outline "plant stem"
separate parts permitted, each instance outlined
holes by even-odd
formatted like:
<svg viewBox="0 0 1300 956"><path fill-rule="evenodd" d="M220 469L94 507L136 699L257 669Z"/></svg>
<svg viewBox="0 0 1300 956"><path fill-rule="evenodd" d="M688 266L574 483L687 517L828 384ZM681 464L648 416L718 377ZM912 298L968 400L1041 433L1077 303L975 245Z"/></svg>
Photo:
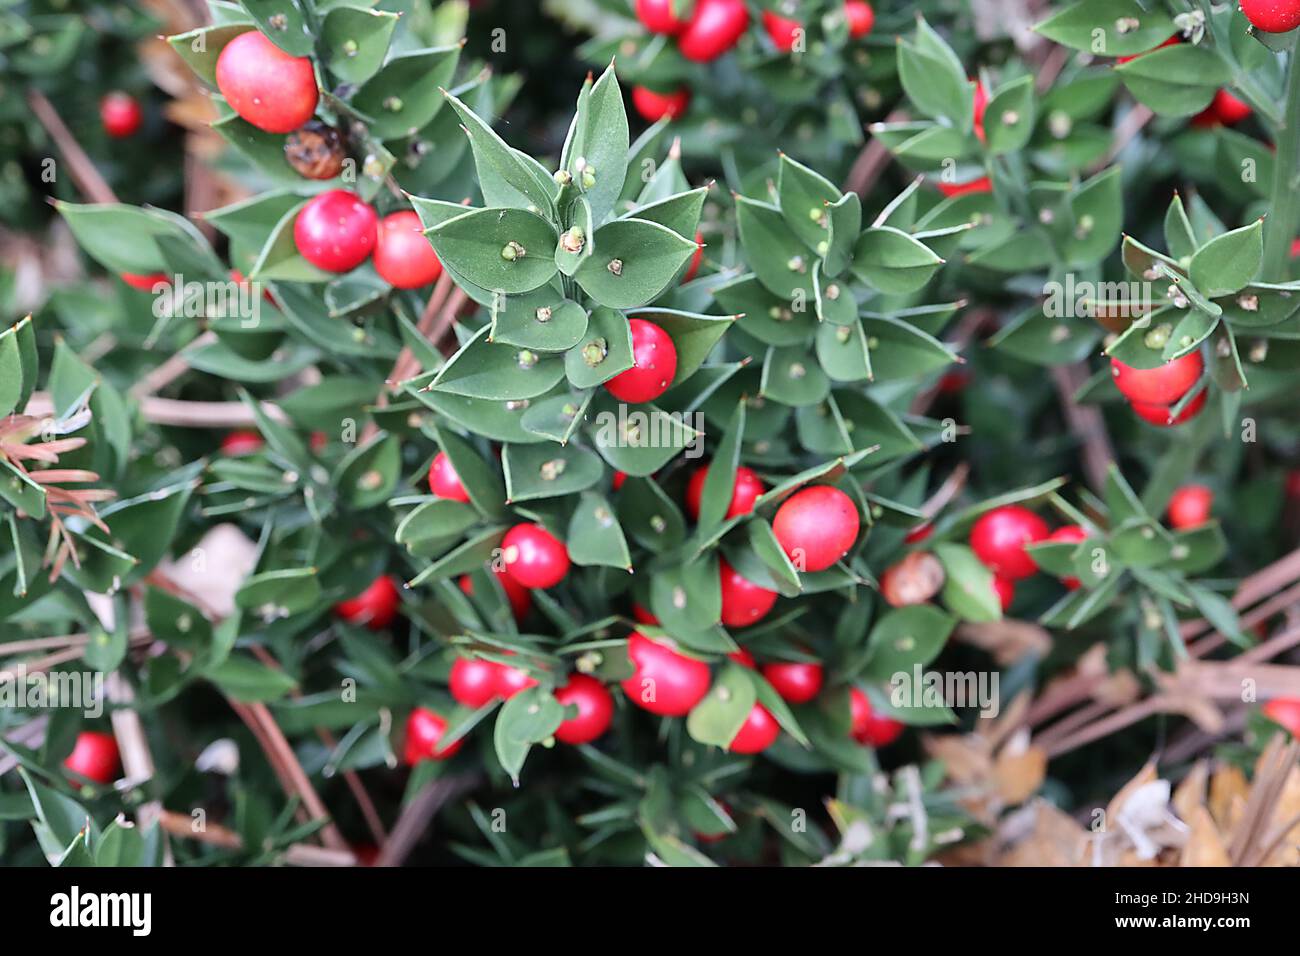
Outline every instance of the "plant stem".
<svg viewBox="0 0 1300 956"><path fill-rule="evenodd" d="M1294 183L1295 175L1300 163L1300 70L1297 66L1297 53L1293 50L1288 56L1286 91L1281 122L1278 129L1276 161L1270 199L1270 210L1265 225L1263 278L1267 281L1282 281L1286 280L1290 246L1294 235L1298 198Z"/></svg>

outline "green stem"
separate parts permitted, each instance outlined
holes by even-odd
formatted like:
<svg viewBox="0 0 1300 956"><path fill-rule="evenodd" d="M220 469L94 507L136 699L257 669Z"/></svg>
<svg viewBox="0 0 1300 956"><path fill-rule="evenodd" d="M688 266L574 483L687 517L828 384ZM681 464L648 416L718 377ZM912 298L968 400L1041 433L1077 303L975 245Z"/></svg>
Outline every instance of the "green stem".
<svg viewBox="0 0 1300 956"><path fill-rule="evenodd" d="M1297 52L1293 50L1288 56L1286 91L1281 122L1277 132L1277 148L1273 181L1271 189L1269 215L1265 222L1263 278L1268 281L1283 281L1287 278L1290 246L1293 239L1300 199L1297 195L1294 181L1297 170L1300 166L1300 69L1297 65Z"/></svg>

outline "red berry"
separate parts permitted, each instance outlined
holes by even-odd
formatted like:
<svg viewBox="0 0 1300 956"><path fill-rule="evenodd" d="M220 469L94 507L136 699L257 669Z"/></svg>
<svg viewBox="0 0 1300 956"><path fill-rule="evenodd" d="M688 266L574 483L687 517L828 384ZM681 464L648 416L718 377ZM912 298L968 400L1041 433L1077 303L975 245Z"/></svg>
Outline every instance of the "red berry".
<svg viewBox="0 0 1300 956"><path fill-rule="evenodd" d="M1130 402L1161 405L1176 403L1199 379L1205 366L1200 351L1196 351L1152 369L1139 369L1129 366L1117 359L1112 358L1111 362L1113 379L1117 388Z"/></svg>
<svg viewBox="0 0 1300 956"><path fill-rule="evenodd" d="M752 653L746 648L740 647L737 650L726 655L728 659L742 666L752 670L757 666L756 661Z"/></svg>
<svg viewBox="0 0 1300 956"><path fill-rule="evenodd" d="M504 665L499 668L497 676L497 683L498 691L504 699L509 699L524 690L537 685L538 681L523 669Z"/></svg>
<svg viewBox="0 0 1300 956"><path fill-rule="evenodd" d="M504 571L493 569L494 574L502 585L516 621L522 621L527 615L531 607L531 593L528 588L520 584ZM463 593L472 597L474 593L472 576L465 574L459 580L459 586Z"/></svg>
<svg viewBox="0 0 1300 956"><path fill-rule="evenodd" d="M1193 484L1180 487L1172 494L1167 511L1170 524L1173 528L1181 530L1194 528L1205 524L1209 521L1213 499L1213 492L1204 485Z"/></svg>
<svg viewBox="0 0 1300 956"><path fill-rule="evenodd" d="M615 471L612 478L612 487L614 491L619 491L628 477L626 473L621 471Z"/></svg>
<svg viewBox="0 0 1300 956"><path fill-rule="evenodd" d="M631 702L653 713L665 716L684 716L707 694L710 682L710 668L703 662L680 654L665 644L634 632L629 636L628 653L634 667L634 673L620 684Z"/></svg>
<svg viewBox="0 0 1300 956"><path fill-rule="evenodd" d="M75 741L73 750L63 763L64 767L80 775L103 785L111 784L120 771L120 758L119 749L113 734L95 731L86 731L79 734Z"/></svg>
<svg viewBox="0 0 1300 956"><path fill-rule="evenodd" d="M1300 698L1276 698L1264 704L1262 710L1264 715L1284 728L1293 736L1300 737Z"/></svg>
<svg viewBox="0 0 1300 956"><path fill-rule="evenodd" d="M683 0L636 0L635 9L637 18L649 32L673 35L679 33L686 27L687 22L677 16L678 11L683 5Z"/></svg>
<svg viewBox="0 0 1300 956"><path fill-rule="evenodd" d="M857 742L874 747L882 747L894 742L902 733L905 727L902 723L894 719L874 713L869 700L865 693L855 687L850 689L851 727L850 734Z"/></svg>
<svg viewBox="0 0 1300 956"><path fill-rule="evenodd" d="M1133 402L1131 406L1134 412L1142 419L1154 425L1161 427L1169 427L1183 424L1197 415L1203 407L1207 399L1208 389L1202 389L1184 408L1176 419L1172 418L1172 408L1168 405L1150 404L1138 402Z"/></svg>
<svg viewBox="0 0 1300 956"><path fill-rule="evenodd" d="M372 630L380 630L389 626L396 616L400 600L398 585L391 576L381 575L356 597L337 603L334 609L337 615L345 621L354 624L364 624Z"/></svg>
<svg viewBox="0 0 1300 956"><path fill-rule="evenodd" d="M476 709L483 706L494 699L499 695L498 680L500 665L494 662L478 658L458 657L451 667L449 678L449 688L452 696L459 704Z"/></svg>
<svg viewBox="0 0 1300 956"><path fill-rule="evenodd" d="M1234 125L1250 116L1254 111L1249 105L1226 90L1219 89L1210 104L1206 109L1192 117L1191 124L1197 127L1212 127L1218 125Z"/></svg>
<svg viewBox="0 0 1300 956"><path fill-rule="evenodd" d="M781 16L770 10L763 10L762 15L762 21L765 30L777 49L782 52L791 52L804 36L804 26L798 21Z"/></svg>
<svg viewBox="0 0 1300 956"><path fill-rule="evenodd" d="M659 619L647 609L638 603L633 603L632 610L634 619L640 623L655 626L659 625Z"/></svg>
<svg viewBox="0 0 1300 956"><path fill-rule="evenodd" d="M909 530L904 539L905 543L910 544L918 543L928 538L931 534L933 530L932 525L927 522L916 526Z"/></svg>
<svg viewBox="0 0 1300 956"><path fill-rule="evenodd" d="M414 211L404 210L390 214L381 220L377 228L373 257L373 264L380 277L400 290L420 288L438 279L443 270L441 262L423 232L423 227L418 215Z"/></svg>
<svg viewBox="0 0 1300 956"><path fill-rule="evenodd" d="M691 95L690 89L684 86L668 92L658 92L644 86L638 85L633 87L632 94L633 104L639 114L648 122L656 122L662 118L676 119L685 113L690 103Z"/></svg>
<svg viewBox="0 0 1300 956"><path fill-rule="evenodd" d="M765 665L762 669L763 676L780 696L788 702L798 704L806 703L814 699L821 690L824 680L824 668L820 664L808 662L773 662Z"/></svg>
<svg viewBox="0 0 1300 956"><path fill-rule="evenodd" d="M752 512L756 500L765 490L762 481L752 469L738 465L735 475L731 499L725 514L726 519ZM703 466L695 471L688 483L686 495L686 506L693 520L698 520L702 499L704 485L707 478L708 466Z"/></svg>
<svg viewBox="0 0 1300 956"><path fill-rule="evenodd" d="M632 342L634 365L606 382L605 387L618 400L631 404L651 401L663 394L670 386L676 374L677 362L677 351L672 339L662 328L646 320L634 318L629 321Z"/></svg>
<svg viewBox="0 0 1300 956"><path fill-rule="evenodd" d="M973 96L973 127L975 134L981 143L987 142L983 121L989 98L982 82L976 80Z"/></svg>
<svg viewBox="0 0 1300 956"><path fill-rule="evenodd" d="M724 54L736 44L749 25L749 12L744 0L697 0L690 19L678 38L679 51L686 59L698 62L711 61Z"/></svg>
<svg viewBox="0 0 1300 956"><path fill-rule="evenodd" d="M122 273L118 276L129 286L140 291L152 292L157 284L170 285L168 277L164 273L141 274Z"/></svg>
<svg viewBox="0 0 1300 956"><path fill-rule="evenodd" d="M426 708L418 707L411 712L406 725L405 762L413 766L424 759L441 760L448 759L460 750L463 738L444 748L439 748L438 743L446 732L447 722L443 717Z"/></svg>
<svg viewBox="0 0 1300 956"><path fill-rule="evenodd" d="M755 754L761 752L775 742L780 732L779 724L769 711L757 702L728 747L729 752L744 754Z"/></svg>
<svg viewBox="0 0 1300 956"><path fill-rule="evenodd" d="M1246 18L1256 29L1269 33L1286 33L1300 26L1300 4L1293 0L1239 0L1239 5Z"/></svg>
<svg viewBox="0 0 1300 956"><path fill-rule="evenodd" d="M538 524L519 524L511 528L504 537L501 544L506 573L518 584L528 588L549 588L559 583L567 575L570 565L570 559L565 545Z"/></svg>
<svg viewBox="0 0 1300 956"><path fill-rule="evenodd" d="M941 181L937 183L938 188L947 198L972 193L987 193L992 192L992 182L988 176L983 176L976 179L957 184Z"/></svg>
<svg viewBox="0 0 1300 956"><path fill-rule="evenodd" d="M1088 535L1087 531L1079 525L1068 525L1057 529L1048 536L1046 540L1050 542L1078 543L1087 539ZM1081 586L1080 580L1074 576L1066 576L1061 579L1063 585L1069 590L1075 590Z"/></svg>
<svg viewBox="0 0 1300 956"><path fill-rule="evenodd" d="M471 500L450 460L444 452L439 452L433 457L428 474L428 483L431 491L436 497L467 503Z"/></svg>
<svg viewBox="0 0 1300 956"><path fill-rule="evenodd" d="M681 282L684 283L691 281L696 275L701 264L704 250L703 235L701 232L697 231L694 238L697 246L690 260L686 271L683 275Z"/></svg>
<svg viewBox="0 0 1300 956"><path fill-rule="evenodd" d="M259 31L253 30L237 36L225 46L218 58L215 72L218 89L234 111L253 126L270 133L289 133L304 125L314 114L318 99L318 90L311 60L305 57L294 57L281 50Z"/></svg>
<svg viewBox="0 0 1300 956"><path fill-rule="evenodd" d="M970 546L982 562L1000 575L1014 581L1032 575L1038 568L1025 549L1025 545L1044 540L1050 532L1045 521L1026 508L1012 505L993 509L980 517L971 528Z"/></svg>
<svg viewBox="0 0 1300 956"><path fill-rule="evenodd" d="M1014 597L1015 587L1013 582L1000 576L995 575L992 580L992 588L999 600L1002 612L1007 612L1013 601Z"/></svg>
<svg viewBox="0 0 1300 956"><path fill-rule="evenodd" d="M115 138L126 138L135 134L141 127L143 120L143 112L138 101L132 95L119 91L114 91L105 95L100 101L100 116L103 127L109 136Z"/></svg>
<svg viewBox="0 0 1300 956"><path fill-rule="evenodd" d="M259 451L264 445L264 440L258 432L250 430L235 430L226 434L221 443L220 449L222 454L233 457L245 456Z"/></svg>
<svg viewBox="0 0 1300 956"><path fill-rule="evenodd" d="M582 674L574 673L567 684L555 692L554 696L563 706L574 705L579 709L577 715L566 718L553 735L561 742L576 745L588 743L595 740L605 733L612 721L614 705L612 696L604 684L592 677Z"/></svg>
<svg viewBox="0 0 1300 956"><path fill-rule="evenodd" d="M840 490L828 485L815 485L800 490L784 502L776 512L773 522L773 531L778 542L798 569L811 572L825 570L842 558L856 541L860 525L859 513L851 498Z"/></svg>
<svg viewBox="0 0 1300 956"><path fill-rule="evenodd" d="M310 263L328 272L347 272L364 262L376 244L377 220L375 210L354 194L345 190L330 190L316 196L307 202L297 216L294 227L295 244L300 254Z"/></svg>
<svg viewBox="0 0 1300 956"><path fill-rule="evenodd" d="M849 32L851 38L857 39L870 33L874 24L874 12L870 4L861 0L847 0L843 8Z"/></svg>

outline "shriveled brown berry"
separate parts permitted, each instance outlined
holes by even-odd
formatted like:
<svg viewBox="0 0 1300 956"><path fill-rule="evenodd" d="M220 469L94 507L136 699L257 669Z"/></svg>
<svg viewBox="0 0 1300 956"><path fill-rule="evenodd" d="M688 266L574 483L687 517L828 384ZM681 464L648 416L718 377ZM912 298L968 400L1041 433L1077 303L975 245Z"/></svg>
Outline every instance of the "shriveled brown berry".
<svg viewBox="0 0 1300 956"><path fill-rule="evenodd" d="M284 147L287 161L303 177L316 180L332 179L341 172L346 153L342 137L338 130L318 120L312 120L288 136Z"/></svg>
<svg viewBox="0 0 1300 956"><path fill-rule="evenodd" d="M943 586L945 578L943 566L933 554L921 551L911 553L887 570L880 579L881 592L886 602L895 607L919 604L929 601Z"/></svg>

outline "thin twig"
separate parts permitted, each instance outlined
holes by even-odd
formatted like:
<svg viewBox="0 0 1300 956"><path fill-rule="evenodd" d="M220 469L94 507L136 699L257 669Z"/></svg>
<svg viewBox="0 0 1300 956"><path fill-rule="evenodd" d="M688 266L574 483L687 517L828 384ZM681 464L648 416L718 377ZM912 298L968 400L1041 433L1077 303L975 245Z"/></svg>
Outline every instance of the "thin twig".
<svg viewBox="0 0 1300 956"><path fill-rule="evenodd" d="M74 183L93 203L112 204L118 201L116 195L72 134L49 99L38 89L32 88L27 91L28 104L63 156Z"/></svg>
<svg viewBox="0 0 1300 956"><path fill-rule="evenodd" d="M195 829L191 817L175 811L163 810L159 818L161 826L172 835L228 850L237 851L244 849L242 837L236 832L219 824L205 823L202 829ZM285 863L297 866L356 866L358 861L350 849L327 849L304 843L294 843L283 850Z"/></svg>
<svg viewBox="0 0 1300 956"><path fill-rule="evenodd" d="M433 818L443 805L471 790L478 784L479 776L471 774L444 777L431 781L414 797L406 804L387 842L383 845L375 866L382 867L400 866L414 848L415 844L427 830Z"/></svg>

